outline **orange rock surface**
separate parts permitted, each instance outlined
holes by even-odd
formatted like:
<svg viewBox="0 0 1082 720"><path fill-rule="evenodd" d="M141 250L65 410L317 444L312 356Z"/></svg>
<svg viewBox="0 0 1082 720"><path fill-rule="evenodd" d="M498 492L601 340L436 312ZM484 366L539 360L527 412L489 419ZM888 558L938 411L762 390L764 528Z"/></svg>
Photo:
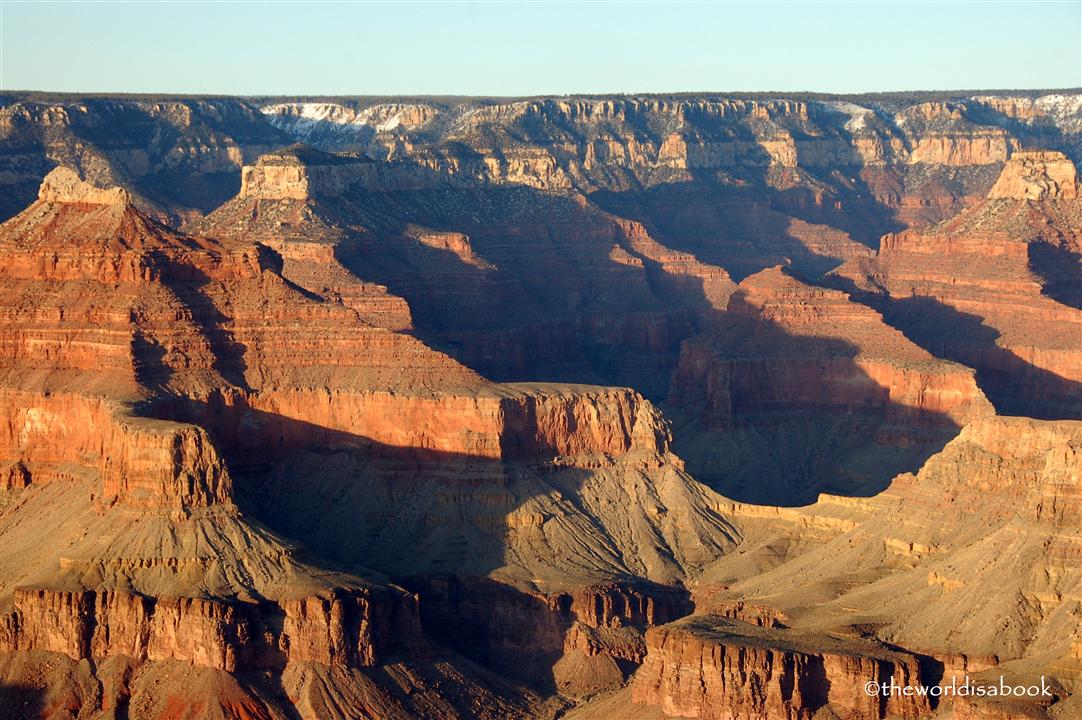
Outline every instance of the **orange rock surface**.
<svg viewBox="0 0 1082 720"><path fill-rule="evenodd" d="M843 98L659 96L493 99L194 100L13 95L0 103L0 384L0 706L26 718L550 718L776 718L1073 717L1079 705L1082 538L1080 210L1076 171L1079 95L1030 93L967 97L938 93ZM994 683L1001 674L1014 683L1048 677L1055 697L1020 703L867 696L866 683Z"/></svg>
<svg viewBox="0 0 1082 720"><path fill-rule="evenodd" d="M280 241L281 253L238 235L203 237L174 231L136 209L124 190L100 188L61 168L48 177L35 204L0 227L0 264L8 290L1 320L0 465L16 502L0 511L0 529L13 551L4 557L0 596L12 604L4 623L3 648L20 668L42 651L100 664L126 657L136 679L176 660L215 672L269 671L294 677L302 665L320 668L337 693L361 693L367 680L347 672L383 665L386 656L405 651L413 663L470 652L475 640L430 650L413 595L366 579L368 560L395 574L449 566L434 535L423 541L430 556L414 554L425 533L461 532L472 539L479 564L454 569L501 575L512 595L531 582L569 591L628 572L669 583L706 562L714 547L734 540L708 492L686 476L668 449L668 431L658 411L632 390L562 384L496 385L409 335L409 308L382 290L370 292L322 249L335 246L316 235L307 246ZM328 573L298 559L293 545L248 515L260 502L237 503L238 484L306 522L296 475L269 480L277 469L311 463L311 453L346 462L340 467L323 466L318 483L349 483L377 481L379 492L360 503L340 502L326 529L349 517L352 531L380 540L381 553L358 552L365 544L342 545L335 552L355 574ZM590 656L611 665L647 626L676 616L655 611L653 596L607 595L601 619L574 607L591 624L626 616L632 636ZM380 537L393 513L411 514L411 483L436 478L435 501L467 510L412 537ZM505 688L487 712L520 714L536 700L530 692ZM457 698L489 692L486 676L466 670ZM568 541L587 527L598 537L560 558L553 549ZM349 535L319 535L318 522L297 534L314 543L352 541ZM62 532L24 519L43 514L69 518ZM687 507L693 522L679 526L659 506ZM362 702L382 702L407 680L396 678ZM258 714L264 700L241 693L238 706ZM559 625L565 609L558 602L541 610ZM570 504L560 496L576 486L587 494ZM613 505L612 492L618 481L629 504ZM500 566L486 566L504 544L509 555ZM292 182L289 174L264 179L279 188ZM634 546L637 556L630 566L622 555Z"/></svg>
<svg viewBox="0 0 1082 720"><path fill-rule="evenodd" d="M987 200L930 229L883 236L876 259L851 262L836 271L843 284L879 303L888 320L930 351L977 368L979 381L1001 412L1051 417L1074 417L1082 394L1082 313L1075 291L1079 274L1078 254L1081 246L1077 230L1081 207L1077 198L1074 165L1058 152L1017 152L1005 168Z"/></svg>
<svg viewBox="0 0 1082 720"><path fill-rule="evenodd" d="M650 630L647 634L648 657L633 681L632 700L638 704L659 705L667 716L713 718L745 717L750 719L811 718L825 709L843 718L916 718L929 716L932 708L928 698L892 697L883 698L865 693L865 683L893 682L902 687L918 685L922 681L917 657L887 650L872 643L846 642L824 637L806 637L781 630L764 629L716 617L699 617Z"/></svg>

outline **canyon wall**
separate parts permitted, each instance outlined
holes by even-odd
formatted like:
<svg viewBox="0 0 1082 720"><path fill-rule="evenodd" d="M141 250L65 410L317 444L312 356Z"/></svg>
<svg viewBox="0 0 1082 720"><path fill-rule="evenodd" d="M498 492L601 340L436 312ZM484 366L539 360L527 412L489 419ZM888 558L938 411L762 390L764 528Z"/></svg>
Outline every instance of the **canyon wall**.
<svg viewBox="0 0 1082 720"><path fill-rule="evenodd" d="M756 627L730 620L698 617L647 631L647 659L634 678L632 696L634 703L660 706L666 716L722 719L732 717L767 720L775 718L811 718L822 712L832 712L840 717L874 720L882 718L917 718L929 716L933 709L927 697L881 697L865 693L865 683L893 682L901 687L927 684L927 677L922 680L918 658L904 653L892 652L872 643L836 640Z"/></svg>
<svg viewBox="0 0 1082 720"><path fill-rule="evenodd" d="M932 353L975 367L982 385L1000 412L1048 418L1077 418L1082 367L1082 347L1079 343L1082 314L1069 289L1077 282L1079 239L1076 228L1082 206L1077 198L1074 166L1063 154L1052 152L1019 152L1007 163L988 198L945 222L923 229L883 235L877 257L847 263L834 272L835 283L882 310L886 319Z"/></svg>
<svg viewBox="0 0 1082 720"><path fill-rule="evenodd" d="M1060 699L1070 694L1078 655L1080 474L1078 422L995 416L996 410L1051 418L1078 417L1078 252L1078 97L1028 94L990 97L744 98L680 97L306 102L280 99L171 101L21 97L0 107L1 183L8 187L0 243L0 685L38 689L65 708L103 707L139 686L146 717L218 712L224 717L543 717L614 691L628 712L723 718L923 717L938 709L920 699L868 698L867 681L938 682L961 673L1054 674ZM975 717L994 712L980 703L952 708Z"/></svg>
<svg viewBox="0 0 1082 720"><path fill-rule="evenodd" d="M93 473L100 483L99 502L106 507L118 502L125 506L183 513L213 505L232 505L231 478L205 429L196 426L138 417L119 404L75 394L41 394L11 390L0 391L0 463L21 469L21 485L44 484L69 475L75 468Z"/></svg>
<svg viewBox="0 0 1082 720"><path fill-rule="evenodd" d="M196 666L232 672L242 669L269 669L281 671L288 662L313 662L332 667L372 667L396 647L424 653L415 596L389 589L340 590L327 597L311 596L258 605L194 598L147 597L119 591L70 591L16 588L12 611L3 617L0 644L3 652L43 651L63 654L73 659L104 659L118 654L137 661L181 660Z"/></svg>

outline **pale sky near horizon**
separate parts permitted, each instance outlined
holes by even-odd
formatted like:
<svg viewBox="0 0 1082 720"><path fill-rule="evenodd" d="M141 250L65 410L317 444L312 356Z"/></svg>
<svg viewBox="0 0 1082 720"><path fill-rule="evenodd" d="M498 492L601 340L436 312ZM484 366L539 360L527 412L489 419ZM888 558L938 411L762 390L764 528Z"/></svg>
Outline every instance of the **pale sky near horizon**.
<svg viewBox="0 0 1082 720"><path fill-rule="evenodd" d="M1082 87L1082 0L978 2L389 2L232 0L183 2L46 1L0 0L0 90L315 95L510 95L704 91L811 91L840 93L911 90L1051 88Z"/></svg>

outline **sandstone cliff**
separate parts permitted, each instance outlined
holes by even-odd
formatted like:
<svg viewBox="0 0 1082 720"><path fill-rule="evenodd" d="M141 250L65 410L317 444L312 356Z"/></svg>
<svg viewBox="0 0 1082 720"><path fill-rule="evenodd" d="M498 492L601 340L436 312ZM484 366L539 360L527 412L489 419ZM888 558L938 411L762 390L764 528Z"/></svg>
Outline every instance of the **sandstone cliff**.
<svg viewBox="0 0 1082 720"><path fill-rule="evenodd" d="M268 672L304 695L305 712L320 713L328 693L343 707L381 707L412 681L400 676L373 686L360 670L385 667L399 653L422 675L414 684L447 683L435 660L463 668L452 697L433 691L441 717L463 716L456 703L485 695L483 714L522 714L536 699L528 690L491 686L486 674L456 653L474 657L470 643L431 644L438 627L417 613L417 597L386 585L385 576L450 572L495 580L511 596L540 592L542 621L554 623L561 648L574 623L593 629L627 624L625 633L601 644L567 640L572 653L586 647L602 682L621 682L637 661L644 628L688 612L686 601L658 611L657 600L735 541L739 532L714 510L720 499L692 480L669 450L668 425L650 402L628 389L559 384L495 385L407 333L409 312L377 312L395 299L385 291L368 292L331 255L312 254L294 277L313 283L314 291L287 277L285 259L306 255L279 240L283 252L224 231L215 238L173 231L134 206L132 196L59 169L48 175L35 204L0 227L0 263L8 290L0 368L0 447L5 493L0 520L7 551L0 554L0 601L9 603L1 640L14 674L49 652L92 667L85 686L106 682L92 668L126 662L132 678L152 677L164 663L183 662L212 673ZM678 276L697 272L724 282L725 276L650 245L644 231L628 228L634 247ZM638 595L585 588L626 576L669 584ZM236 690L251 712L282 705ZM309 197L244 197L237 201L308 203ZM408 702L385 710L390 717L410 717ZM288 174L264 179L280 189L294 182ZM303 554L286 537L298 538L319 556ZM314 237L311 246L336 247L334 238ZM322 571L320 556L348 570ZM316 286L336 274L346 282ZM470 253L458 240L446 248ZM497 620L491 632L511 632Z"/></svg>
<svg viewBox="0 0 1082 720"><path fill-rule="evenodd" d="M1000 411L1044 417L1077 417L1079 398L1082 311L1074 290L1079 276L1077 219L1080 211L1073 164L1058 152L1021 152L1011 158L987 200L927 230L884 235L876 259L851 262L835 272L840 284L853 290L882 309L888 320L930 351L977 368L979 382Z"/></svg>
<svg viewBox="0 0 1082 720"><path fill-rule="evenodd" d="M920 663L915 656L890 651L873 643L764 629L716 617L689 619L647 632L648 658L634 678L632 698L636 704L660 705L666 716L712 718L742 717L752 719L811 718L824 711L840 717L867 719L928 717L932 712L929 698L879 697L865 693L865 683L893 682L904 687L930 682L921 676Z"/></svg>
<svg viewBox="0 0 1082 720"><path fill-rule="evenodd" d="M813 500L818 491L864 494L880 491L897 471L917 469L925 456L939 447L967 421L993 413L969 368L935 358L885 323L878 313L849 299L844 293L812 286L777 267L744 279L731 296L727 314L716 323L716 329L683 342L666 405L686 418L677 448L695 475L730 497L774 504L793 504Z"/></svg>

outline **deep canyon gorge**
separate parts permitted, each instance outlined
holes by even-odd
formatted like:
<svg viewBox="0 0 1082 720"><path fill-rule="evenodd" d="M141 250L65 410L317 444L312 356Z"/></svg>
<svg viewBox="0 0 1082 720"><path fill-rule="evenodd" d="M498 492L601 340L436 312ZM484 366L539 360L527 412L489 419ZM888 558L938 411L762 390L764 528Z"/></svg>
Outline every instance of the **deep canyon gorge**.
<svg viewBox="0 0 1082 720"><path fill-rule="evenodd" d="M381 719L756 720L1069 720L1082 716L1082 183L1082 94L1070 92L923 93L840 96L700 94L505 99L0 95L0 718L59 720L324 720ZM869 695L866 684L991 686L1048 684L1043 697Z"/></svg>

